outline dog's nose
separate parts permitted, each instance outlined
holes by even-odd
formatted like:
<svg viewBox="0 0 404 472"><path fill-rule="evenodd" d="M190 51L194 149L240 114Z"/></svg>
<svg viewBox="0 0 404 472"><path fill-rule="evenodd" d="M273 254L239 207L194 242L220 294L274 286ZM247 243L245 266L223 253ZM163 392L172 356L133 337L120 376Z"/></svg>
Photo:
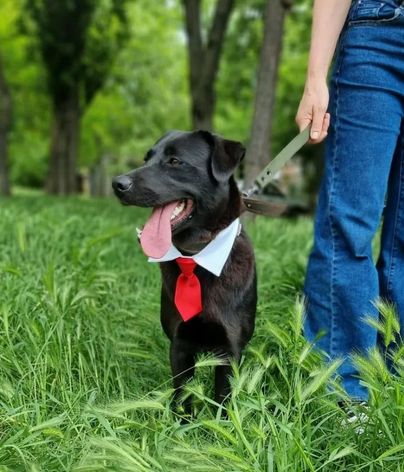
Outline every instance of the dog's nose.
<svg viewBox="0 0 404 472"><path fill-rule="evenodd" d="M128 176L124 175L120 175L122 176L115 177L112 182L112 186L116 193L123 193L129 190L132 184L132 181Z"/></svg>

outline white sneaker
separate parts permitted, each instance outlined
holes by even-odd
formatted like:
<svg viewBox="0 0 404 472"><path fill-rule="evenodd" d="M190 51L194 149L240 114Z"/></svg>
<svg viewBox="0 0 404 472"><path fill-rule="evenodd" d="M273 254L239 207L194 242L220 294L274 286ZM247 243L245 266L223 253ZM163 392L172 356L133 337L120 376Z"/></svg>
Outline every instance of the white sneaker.
<svg viewBox="0 0 404 472"><path fill-rule="evenodd" d="M354 425L354 430L356 434L360 435L364 433L366 425L369 421L369 417L366 412L369 408L367 402L363 401L364 402L353 402L350 404L344 403L340 403L339 405L346 415L346 418L341 421L341 425L346 428Z"/></svg>

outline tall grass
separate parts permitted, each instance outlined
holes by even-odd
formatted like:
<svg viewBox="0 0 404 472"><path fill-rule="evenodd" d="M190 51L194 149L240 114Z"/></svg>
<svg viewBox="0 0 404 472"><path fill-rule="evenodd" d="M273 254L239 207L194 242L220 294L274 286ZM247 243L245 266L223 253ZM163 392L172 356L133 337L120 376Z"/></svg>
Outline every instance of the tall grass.
<svg viewBox="0 0 404 472"><path fill-rule="evenodd" d="M147 263L136 242L134 226L143 222L147 212L130 208L122 208L114 201L65 200L34 196L26 196L0 202L0 471L81 471L227 471L404 471L404 349L394 344L397 329L392 308L381 304L383 317L378 326L388 351L373 351L368 359L356 358L364 380L371 392L370 419L362 435L356 434L354 427L342 427L343 413L335 404L345 397L334 375L339 363L326 364L300 336L304 307L300 296L307 256L311 243L311 224L310 220L286 221L260 219L249 229L256 252L259 280L259 303L256 332L239 368L235 368L232 394L224 416L212 399L212 369L216 360L206 355L198 360L197 376L187 386L186 393L194 396L194 418L186 424L170 410L171 384L168 362L168 344L159 325L159 274L156 266ZM386 358L395 371L394 376L386 366ZM325 387L334 383L332 392Z"/></svg>

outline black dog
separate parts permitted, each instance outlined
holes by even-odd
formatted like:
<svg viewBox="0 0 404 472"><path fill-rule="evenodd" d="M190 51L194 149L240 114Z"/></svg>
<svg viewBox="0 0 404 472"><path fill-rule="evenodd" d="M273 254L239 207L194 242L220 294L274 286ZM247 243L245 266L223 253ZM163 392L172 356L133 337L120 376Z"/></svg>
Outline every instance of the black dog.
<svg viewBox="0 0 404 472"><path fill-rule="evenodd" d="M174 131L166 134L146 153L144 165L129 173L115 178L113 182L114 191L123 204L154 208L151 218L146 224L141 237L141 244L146 254L158 259L168 251L172 244L185 256L196 255L234 222L243 211L241 196L233 177L233 173L246 152L241 143L224 139L204 131L186 132ZM181 273L179 266L174 260L160 263L162 278L161 305L161 323L164 331L171 341L170 358L176 398L180 395L184 384L194 373L196 353L209 351L228 359L240 360L242 350L253 334L257 299L255 263L253 249L245 233L242 229L236 237L219 277L200 266L196 265L195 274L200 282L202 293L202 311L185 322L180 315L175 298L177 280ZM229 376L232 372L229 363L215 367L215 400L221 403L230 392ZM188 413L191 407L188 401L185 408Z"/></svg>

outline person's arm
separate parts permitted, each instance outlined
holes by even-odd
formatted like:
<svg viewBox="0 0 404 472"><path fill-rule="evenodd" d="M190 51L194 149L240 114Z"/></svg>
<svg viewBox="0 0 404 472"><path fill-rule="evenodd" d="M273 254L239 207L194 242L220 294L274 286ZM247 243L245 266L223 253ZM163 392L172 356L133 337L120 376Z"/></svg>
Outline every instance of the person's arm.
<svg viewBox="0 0 404 472"><path fill-rule="evenodd" d="M351 0L314 0L311 42L306 81L304 90L296 116L296 122L301 131L312 122L310 143L319 143L326 137L331 116L326 111L328 106L329 96L327 82L327 75L340 33L344 24L351 4Z"/></svg>

